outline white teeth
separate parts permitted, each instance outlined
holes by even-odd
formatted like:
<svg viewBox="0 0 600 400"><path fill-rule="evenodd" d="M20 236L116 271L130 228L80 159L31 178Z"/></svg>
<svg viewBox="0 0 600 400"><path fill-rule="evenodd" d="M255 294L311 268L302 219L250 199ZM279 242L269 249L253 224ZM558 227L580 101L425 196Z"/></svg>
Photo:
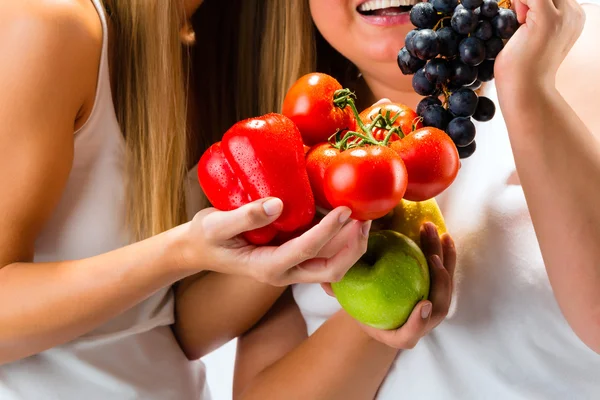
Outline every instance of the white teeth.
<svg viewBox="0 0 600 400"><path fill-rule="evenodd" d="M358 10L363 12L376 10L388 8L393 7L408 6L414 4L414 0L370 0L358 6Z"/></svg>

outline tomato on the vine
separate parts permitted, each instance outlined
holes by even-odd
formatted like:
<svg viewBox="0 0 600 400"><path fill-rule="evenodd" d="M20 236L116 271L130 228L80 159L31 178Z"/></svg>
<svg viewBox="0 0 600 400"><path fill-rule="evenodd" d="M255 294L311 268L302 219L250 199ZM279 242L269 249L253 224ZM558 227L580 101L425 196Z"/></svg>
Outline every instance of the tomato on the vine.
<svg viewBox="0 0 600 400"><path fill-rule="evenodd" d="M306 166L309 179L315 200L316 205L325 209L331 209L333 208L326 198L324 190L324 183L325 171L335 157L336 157L340 154L340 150L327 143L322 143L313 147L312 147L306 156Z"/></svg>
<svg viewBox="0 0 600 400"><path fill-rule="evenodd" d="M399 103L386 103L374 105L364 110L360 114L360 118L364 125L371 124L380 114L384 117L389 116L389 120L393 121L392 125L388 128L398 127L404 135L408 135L414 130L422 128L422 122L416 112L406 105ZM385 121L380 119L381 123L372 128L372 134L375 139L382 142L386 137L389 129L385 129L386 125ZM390 138L389 142L400 140L400 136L394 132Z"/></svg>
<svg viewBox="0 0 600 400"><path fill-rule="evenodd" d="M399 155L388 147L375 145L348 149L335 157L325 171L324 184L324 189L327 200L333 207L346 206L352 210L352 218L359 220L372 220L382 217L391 211L401 200L405 192L407 184L407 172L403 162Z"/></svg>
<svg viewBox="0 0 600 400"><path fill-rule="evenodd" d="M403 198L412 201L425 201L438 195L450 186L457 176L460 165L459 156L456 147L450 138L444 131L431 127L424 127L412 133L401 140L395 141L389 146L403 159L408 175L408 184Z"/></svg>
<svg viewBox="0 0 600 400"><path fill-rule="evenodd" d="M305 144L311 146L327 141L334 134L339 130L355 130L356 122L351 109L347 107L342 110L334 104L334 93L342 88L339 82L331 76L320 73L310 73L297 80L287 93L284 99L282 113L293 121L300 131Z"/></svg>

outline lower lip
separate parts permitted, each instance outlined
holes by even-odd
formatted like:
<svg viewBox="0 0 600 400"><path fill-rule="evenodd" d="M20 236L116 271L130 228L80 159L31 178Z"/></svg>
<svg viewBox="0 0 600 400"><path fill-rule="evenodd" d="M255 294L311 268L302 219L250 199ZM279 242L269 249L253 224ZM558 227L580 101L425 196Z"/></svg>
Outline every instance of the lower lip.
<svg viewBox="0 0 600 400"><path fill-rule="evenodd" d="M359 13L360 17L365 21L370 24L380 26L391 26L409 24L410 22L410 12L405 12L400 14L389 16L374 16L370 15L370 16L363 15Z"/></svg>

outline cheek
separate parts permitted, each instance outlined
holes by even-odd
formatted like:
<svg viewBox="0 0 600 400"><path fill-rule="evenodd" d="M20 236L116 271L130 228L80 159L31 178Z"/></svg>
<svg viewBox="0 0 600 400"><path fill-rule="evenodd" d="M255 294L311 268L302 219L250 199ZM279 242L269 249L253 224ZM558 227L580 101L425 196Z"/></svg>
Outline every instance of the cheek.
<svg viewBox="0 0 600 400"><path fill-rule="evenodd" d="M353 7L354 3L352 0L309 0L310 10L312 18L318 30L331 45L339 51L343 48L348 46L351 42L348 32L352 30L354 11Z"/></svg>

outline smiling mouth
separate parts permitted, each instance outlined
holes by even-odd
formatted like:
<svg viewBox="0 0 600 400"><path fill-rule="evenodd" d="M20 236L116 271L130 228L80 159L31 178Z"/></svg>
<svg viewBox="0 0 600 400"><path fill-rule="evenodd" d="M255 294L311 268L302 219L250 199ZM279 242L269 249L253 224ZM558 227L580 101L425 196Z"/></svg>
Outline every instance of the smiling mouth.
<svg viewBox="0 0 600 400"><path fill-rule="evenodd" d="M369 0L364 2L357 7L357 11L362 15L367 16L391 16L398 15L409 12L415 4L421 2L421 0Z"/></svg>

